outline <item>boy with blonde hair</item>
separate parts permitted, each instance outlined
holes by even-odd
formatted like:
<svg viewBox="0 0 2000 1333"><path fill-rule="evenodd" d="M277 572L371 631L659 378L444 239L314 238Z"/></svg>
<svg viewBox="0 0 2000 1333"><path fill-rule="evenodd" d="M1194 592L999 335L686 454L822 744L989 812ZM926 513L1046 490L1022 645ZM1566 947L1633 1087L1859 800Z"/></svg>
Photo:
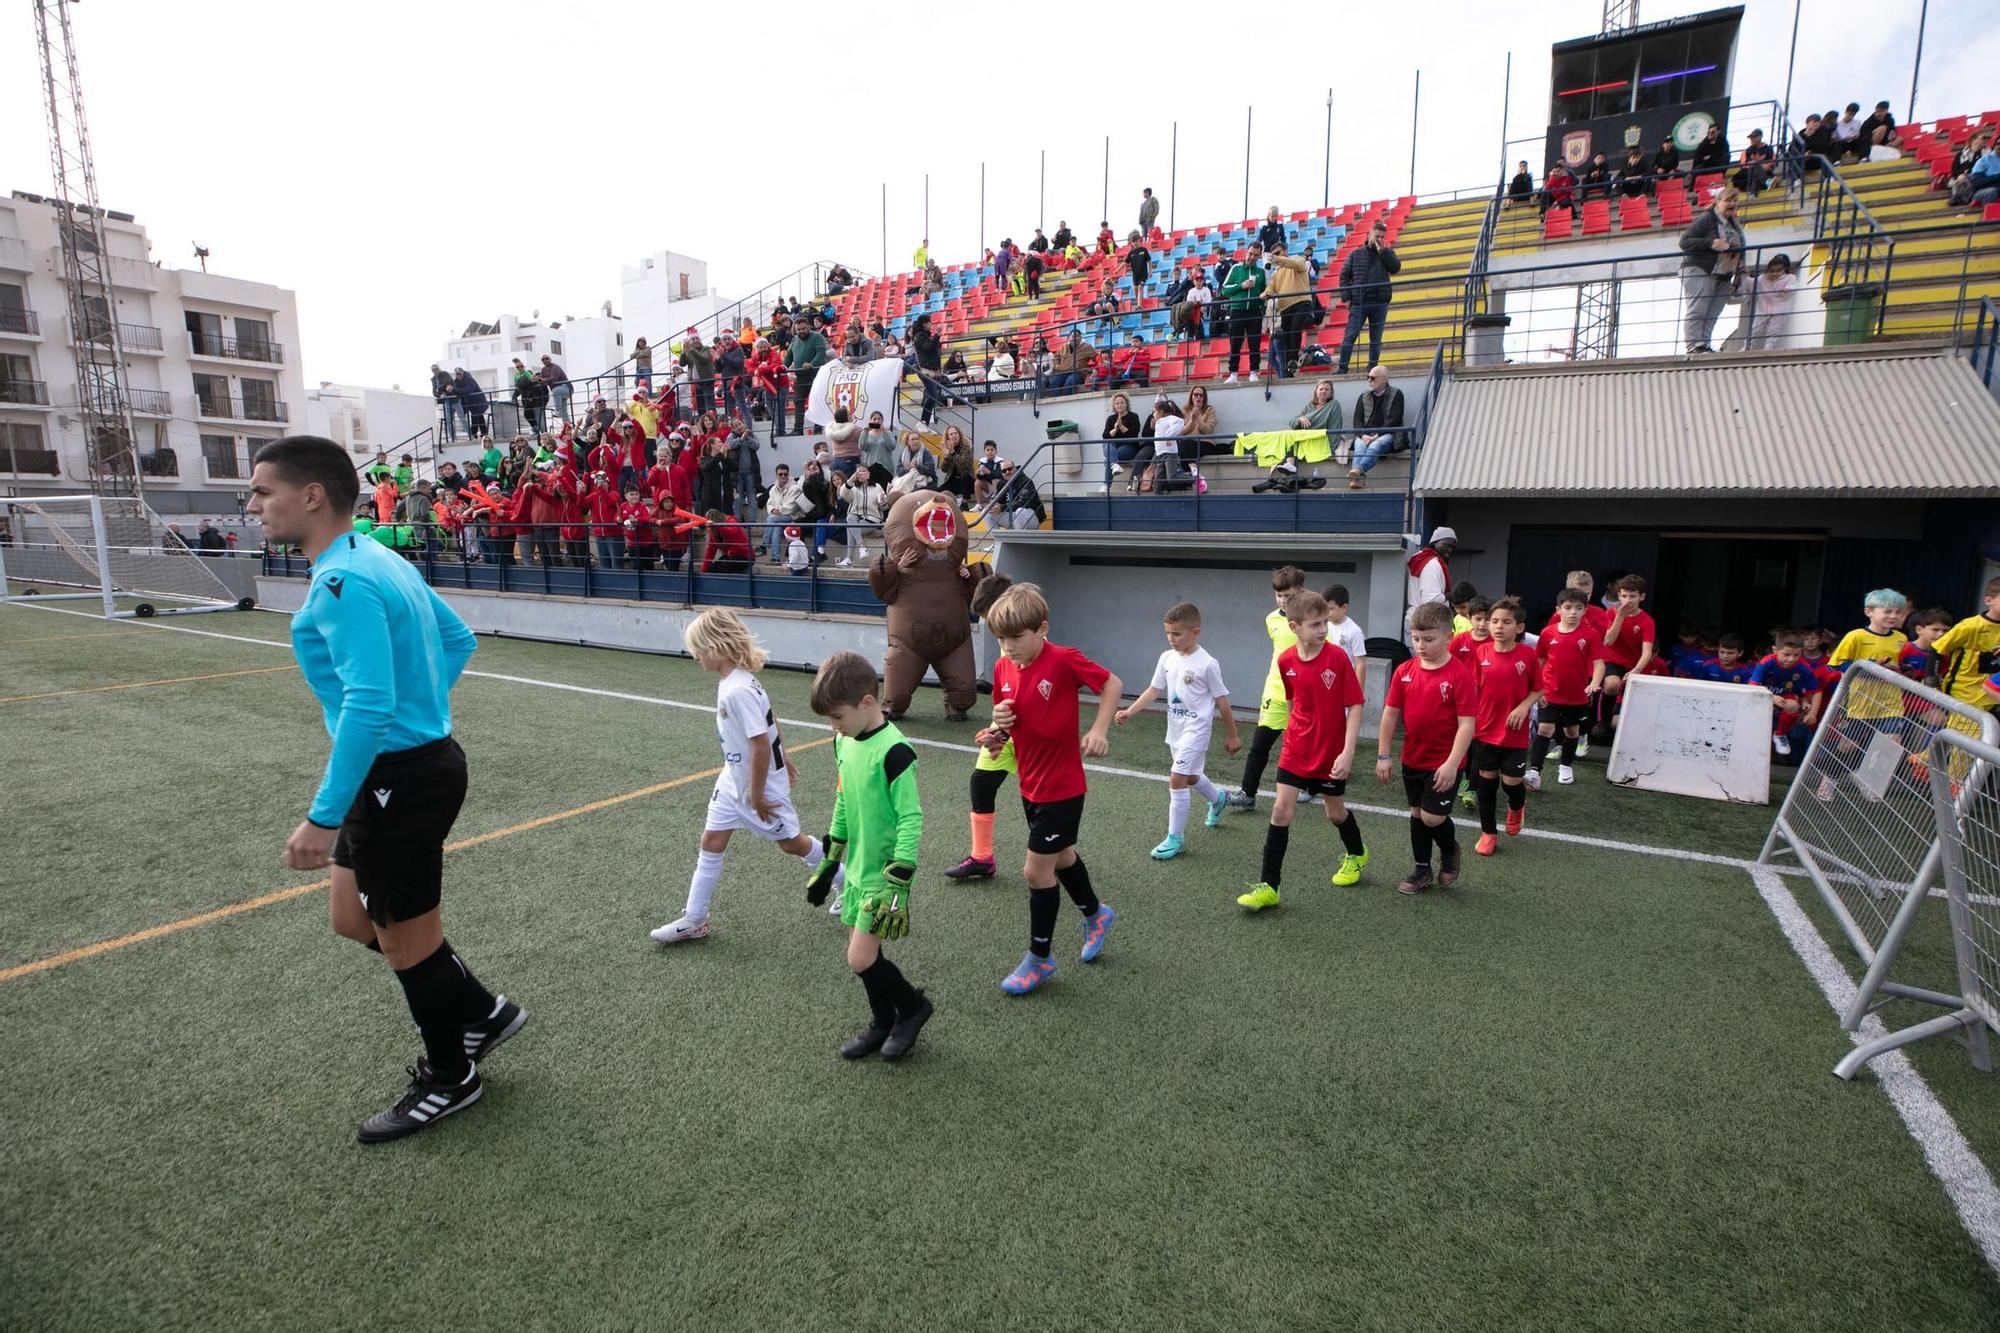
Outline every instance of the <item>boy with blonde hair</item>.
<svg viewBox="0 0 2000 1333"><path fill-rule="evenodd" d="M733 832L742 828L772 842L810 867L818 866L824 855L822 840L802 833L790 790L798 772L787 757L772 706L755 673L767 662L767 655L734 610L714 608L700 614L684 634L685 645L703 669L719 675L716 713L724 764L710 797L695 869L683 914L649 933L656 942L669 944L704 938L710 933L709 913L712 896L720 880L724 854Z"/></svg>

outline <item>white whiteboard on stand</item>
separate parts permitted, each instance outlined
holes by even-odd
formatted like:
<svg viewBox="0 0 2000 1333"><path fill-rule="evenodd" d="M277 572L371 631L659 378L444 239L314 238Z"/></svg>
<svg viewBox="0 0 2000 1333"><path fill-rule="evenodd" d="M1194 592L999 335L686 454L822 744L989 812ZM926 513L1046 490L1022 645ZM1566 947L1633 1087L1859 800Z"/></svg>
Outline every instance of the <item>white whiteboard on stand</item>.
<svg viewBox="0 0 2000 1333"><path fill-rule="evenodd" d="M1647 676L1626 678L1622 713L1608 766L1608 779L1618 785L1740 803L1769 804L1773 696L1762 687Z"/></svg>

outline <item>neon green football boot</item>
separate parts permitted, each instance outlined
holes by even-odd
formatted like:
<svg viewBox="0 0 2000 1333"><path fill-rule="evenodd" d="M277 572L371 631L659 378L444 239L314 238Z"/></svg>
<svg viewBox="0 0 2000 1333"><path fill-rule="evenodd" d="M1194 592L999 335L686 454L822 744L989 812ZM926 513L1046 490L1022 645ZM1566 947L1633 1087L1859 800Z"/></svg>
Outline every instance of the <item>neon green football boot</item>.
<svg viewBox="0 0 2000 1333"><path fill-rule="evenodd" d="M1250 886L1247 892L1237 897L1236 901L1239 906L1252 912L1279 905L1280 897L1278 890L1269 884L1261 882Z"/></svg>
<svg viewBox="0 0 2000 1333"><path fill-rule="evenodd" d="M1340 867L1331 877L1331 883L1335 886L1344 887L1356 884L1369 861L1369 853L1364 849L1362 853L1344 855Z"/></svg>

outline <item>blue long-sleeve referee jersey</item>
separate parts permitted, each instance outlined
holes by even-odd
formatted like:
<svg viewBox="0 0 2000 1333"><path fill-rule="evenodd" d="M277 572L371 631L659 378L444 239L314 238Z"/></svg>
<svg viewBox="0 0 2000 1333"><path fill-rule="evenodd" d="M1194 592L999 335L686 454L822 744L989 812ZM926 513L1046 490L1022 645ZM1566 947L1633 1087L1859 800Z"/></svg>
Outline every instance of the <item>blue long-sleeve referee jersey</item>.
<svg viewBox="0 0 2000 1333"><path fill-rule="evenodd" d="M378 754L417 747L451 734L449 692L476 648L474 635L408 562L371 539L346 534L314 560L308 594L291 627L293 647L307 683L320 702L333 746L307 818L321 827L339 827Z"/></svg>

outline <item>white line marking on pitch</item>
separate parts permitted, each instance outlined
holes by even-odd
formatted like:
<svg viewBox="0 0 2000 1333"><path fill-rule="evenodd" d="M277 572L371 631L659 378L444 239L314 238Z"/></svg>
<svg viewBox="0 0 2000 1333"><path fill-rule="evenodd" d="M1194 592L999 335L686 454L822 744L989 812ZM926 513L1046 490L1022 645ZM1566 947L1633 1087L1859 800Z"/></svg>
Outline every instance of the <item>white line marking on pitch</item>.
<svg viewBox="0 0 2000 1333"><path fill-rule="evenodd" d="M1956 1209L1964 1225L1996 1272L2000 1274L2000 1188L1941 1103L1901 1049L1876 1058L1869 1064ZM1857 987L1782 880L1768 867L1753 867L1750 876L1796 954L1836 1014L1844 1013L1855 999ZM1879 1017L1871 1013L1851 1038L1856 1045L1887 1033Z"/></svg>

